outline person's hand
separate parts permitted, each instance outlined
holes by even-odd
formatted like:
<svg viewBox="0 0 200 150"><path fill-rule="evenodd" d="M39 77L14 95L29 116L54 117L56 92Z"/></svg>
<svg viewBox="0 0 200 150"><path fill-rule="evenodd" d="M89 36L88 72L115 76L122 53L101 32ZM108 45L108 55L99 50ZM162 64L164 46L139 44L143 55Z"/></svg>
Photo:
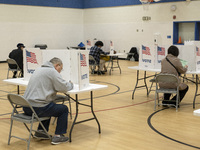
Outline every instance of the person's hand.
<svg viewBox="0 0 200 150"><path fill-rule="evenodd" d="M186 70L188 67L188 65L185 65Z"/></svg>

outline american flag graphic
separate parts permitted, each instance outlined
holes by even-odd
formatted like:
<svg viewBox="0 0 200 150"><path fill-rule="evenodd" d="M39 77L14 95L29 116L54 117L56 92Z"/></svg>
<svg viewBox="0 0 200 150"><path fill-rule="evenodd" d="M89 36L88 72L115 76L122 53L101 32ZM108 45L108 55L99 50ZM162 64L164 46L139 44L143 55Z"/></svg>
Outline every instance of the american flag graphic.
<svg viewBox="0 0 200 150"><path fill-rule="evenodd" d="M35 53L30 52L26 50L26 56L27 62L32 62L30 63L38 64L38 62L37 62Z"/></svg>
<svg viewBox="0 0 200 150"><path fill-rule="evenodd" d="M200 50L197 46L196 48L196 55L199 56L200 56Z"/></svg>
<svg viewBox="0 0 200 150"><path fill-rule="evenodd" d="M111 40L110 42L110 46L113 46L113 42Z"/></svg>
<svg viewBox="0 0 200 150"><path fill-rule="evenodd" d="M142 45L142 54L151 55L150 52L150 48Z"/></svg>
<svg viewBox="0 0 200 150"><path fill-rule="evenodd" d="M87 40L87 45L90 46L91 46L91 41L89 40Z"/></svg>
<svg viewBox="0 0 200 150"><path fill-rule="evenodd" d="M80 53L80 60L81 66L85 67L86 65L87 67L86 59L85 55Z"/></svg>
<svg viewBox="0 0 200 150"><path fill-rule="evenodd" d="M165 48L164 47L160 47L158 46L157 52L158 50L158 55L162 55L165 56Z"/></svg>

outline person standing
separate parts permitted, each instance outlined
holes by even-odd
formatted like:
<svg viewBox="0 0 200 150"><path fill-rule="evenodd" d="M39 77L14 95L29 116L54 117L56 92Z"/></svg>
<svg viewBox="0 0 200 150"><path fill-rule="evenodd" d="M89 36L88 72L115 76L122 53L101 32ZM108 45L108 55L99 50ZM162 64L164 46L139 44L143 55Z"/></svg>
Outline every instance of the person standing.
<svg viewBox="0 0 200 150"><path fill-rule="evenodd" d="M23 49L25 48L24 44L20 43L17 44L17 49L12 50L9 54L9 58L14 59L18 65L21 70L22 70L21 73L21 77L23 77ZM10 65L8 66L12 69L16 69L16 65ZM13 76L13 78L16 78L17 71L14 71Z"/></svg>

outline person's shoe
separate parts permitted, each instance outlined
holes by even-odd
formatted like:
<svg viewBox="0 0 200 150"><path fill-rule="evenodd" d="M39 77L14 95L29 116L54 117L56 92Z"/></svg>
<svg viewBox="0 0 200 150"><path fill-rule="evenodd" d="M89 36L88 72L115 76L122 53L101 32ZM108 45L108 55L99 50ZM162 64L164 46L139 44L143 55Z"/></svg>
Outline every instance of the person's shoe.
<svg viewBox="0 0 200 150"><path fill-rule="evenodd" d="M105 74L105 72L103 71L101 71L101 74Z"/></svg>
<svg viewBox="0 0 200 150"><path fill-rule="evenodd" d="M99 72L95 71L94 70L94 74L97 74Z"/></svg>
<svg viewBox="0 0 200 150"><path fill-rule="evenodd" d="M41 139L45 139L43 140L49 139L49 138L42 129L40 132L40 129L38 132L37 130L33 136L34 138Z"/></svg>
<svg viewBox="0 0 200 150"><path fill-rule="evenodd" d="M98 71L98 75L101 75L102 74L101 71Z"/></svg>
<svg viewBox="0 0 200 150"><path fill-rule="evenodd" d="M62 135L58 136L53 136L52 139L51 144L55 145L58 144L66 142L70 141L69 140L69 138L64 136L65 135Z"/></svg>

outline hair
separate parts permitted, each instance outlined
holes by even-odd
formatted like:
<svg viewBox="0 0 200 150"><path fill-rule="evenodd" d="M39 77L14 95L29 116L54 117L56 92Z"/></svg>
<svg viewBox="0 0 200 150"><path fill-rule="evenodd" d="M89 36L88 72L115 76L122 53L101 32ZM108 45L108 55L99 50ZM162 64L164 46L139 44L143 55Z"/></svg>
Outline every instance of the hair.
<svg viewBox="0 0 200 150"><path fill-rule="evenodd" d="M172 54L172 55L177 57L179 54L179 49L175 46L173 45L169 47L168 50L168 54Z"/></svg>
<svg viewBox="0 0 200 150"><path fill-rule="evenodd" d="M104 45L102 41L97 41L95 44L95 46L101 46L102 47Z"/></svg>
<svg viewBox="0 0 200 150"><path fill-rule="evenodd" d="M18 43L17 46L19 48L23 47L24 49L25 47L23 43Z"/></svg>
<svg viewBox="0 0 200 150"><path fill-rule="evenodd" d="M61 59L60 59L56 57L55 57L51 59L50 62L55 65L56 64L62 65L63 64Z"/></svg>

